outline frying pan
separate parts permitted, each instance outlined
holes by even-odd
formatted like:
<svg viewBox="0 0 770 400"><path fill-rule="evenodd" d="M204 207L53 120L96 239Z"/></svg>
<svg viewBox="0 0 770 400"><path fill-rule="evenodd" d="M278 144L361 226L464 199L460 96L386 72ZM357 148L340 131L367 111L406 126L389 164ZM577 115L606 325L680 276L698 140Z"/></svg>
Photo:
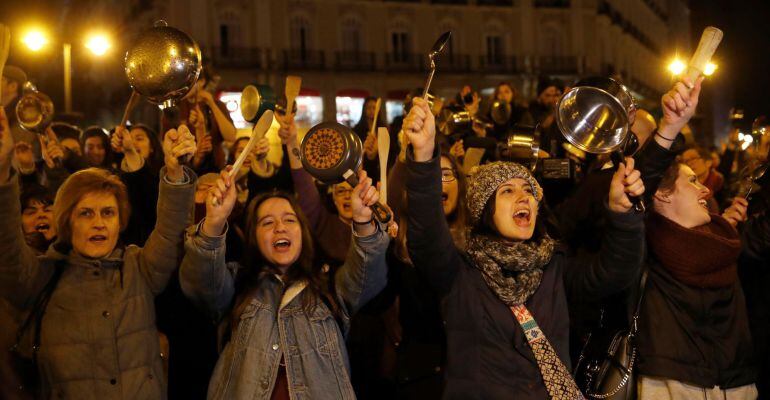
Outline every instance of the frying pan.
<svg viewBox="0 0 770 400"><path fill-rule="evenodd" d="M363 148L360 138L347 126L334 122L323 122L311 128L304 137L300 146L300 158L304 168L313 176L320 181L327 184L334 184L347 181L353 188L359 183L356 173L362 165ZM392 216L388 210L379 203L375 203L371 206L375 218L381 223L388 223Z"/></svg>

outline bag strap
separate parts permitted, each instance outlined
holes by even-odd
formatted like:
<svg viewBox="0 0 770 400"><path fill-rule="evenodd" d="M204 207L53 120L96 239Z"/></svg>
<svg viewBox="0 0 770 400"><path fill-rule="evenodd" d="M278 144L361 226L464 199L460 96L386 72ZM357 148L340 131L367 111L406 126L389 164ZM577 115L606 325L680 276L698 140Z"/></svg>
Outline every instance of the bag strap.
<svg viewBox="0 0 770 400"><path fill-rule="evenodd" d="M642 275L640 279L638 292L638 296L634 313L632 317L632 324L630 332L633 337L638 331L638 319L640 312L646 286L646 282L648 277L648 269L645 267L642 272Z"/></svg>

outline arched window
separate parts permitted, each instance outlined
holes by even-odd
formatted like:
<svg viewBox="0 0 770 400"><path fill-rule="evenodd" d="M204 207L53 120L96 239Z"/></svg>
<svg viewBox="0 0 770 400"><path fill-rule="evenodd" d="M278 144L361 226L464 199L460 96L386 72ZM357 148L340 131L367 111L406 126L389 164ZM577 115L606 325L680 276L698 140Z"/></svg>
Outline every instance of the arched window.
<svg viewBox="0 0 770 400"><path fill-rule="evenodd" d="M310 19L302 15L296 15L290 19L289 29L290 27L290 46L293 53L297 55L300 59L304 60L308 58L308 53L312 47L311 36L311 28Z"/></svg>
<svg viewBox="0 0 770 400"><path fill-rule="evenodd" d="M219 15L219 41L220 53L223 57L229 55L233 48L241 47L241 27L240 18L235 10L226 10Z"/></svg>
<svg viewBox="0 0 770 400"><path fill-rule="evenodd" d="M552 56L558 56L563 55L564 49L564 39L562 30L554 24L547 24L542 27L540 44L541 54Z"/></svg>
<svg viewBox="0 0 770 400"><path fill-rule="evenodd" d="M505 53L505 39L502 33L504 31L500 28L500 24L497 21L489 22L485 30L484 41L482 44L482 49L484 49L484 58L487 65L500 65L504 63Z"/></svg>
<svg viewBox="0 0 770 400"><path fill-rule="evenodd" d="M393 24L390 30L389 44L391 52L391 57L394 63L405 63L409 61L412 47L412 39L408 21L401 19L397 19Z"/></svg>
<svg viewBox="0 0 770 400"><path fill-rule="evenodd" d="M356 16L346 16L341 23L341 49L343 53L352 54L358 54L363 50L362 41L362 23Z"/></svg>

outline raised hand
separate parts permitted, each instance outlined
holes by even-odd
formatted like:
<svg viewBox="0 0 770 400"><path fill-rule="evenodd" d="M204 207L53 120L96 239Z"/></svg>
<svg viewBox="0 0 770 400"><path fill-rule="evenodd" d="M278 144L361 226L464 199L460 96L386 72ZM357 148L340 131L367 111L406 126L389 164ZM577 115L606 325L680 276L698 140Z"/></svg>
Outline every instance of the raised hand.
<svg viewBox="0 0 770 400"><path fill-rule="evenodd" d="M4 183L9 179L11 163L13 156L12 154L14 150L14 142L4 107L0 107L0 184Z"/></svg>
<svg viewBox="0 0 770 400"><path fill-rule="evenodd" d="M364 150L366 157L370 160L374 160L378 156L377 137L372 134L368 134L366 139L363 145L364 146Z"/></svg>
<svg viewBox="0 0 770 400"><path fill-rule="evenodd" d="M450 155L451 155L457 159L460 159L464 157L465 153L463 140L457 140L451 147L449 151Z"/></svg>
<svg viewBox="0 0 770 400"><path fill-rule="evenodd" d="M171 129L165 134L162 146L163 147L165 164L167 168L167 175L169 179L179 182L183 179L184 174L180 159L190 156L196 153L197 146L194 137L186 125L180 125L178 129Z"/></svg>
<svg viewBox="0 0 770 400"><path fill-rule="evenodd" d="M722 215L733 227L737 227L738 223L747 221L748 202L745 198L741 197L735 197L731 205L726 209Z"/></svg>
<svg viewBox="0 0 770 400"><path fill-rule="evenodd" d="M406 136L413 147L416 161L426 161L432 158L435 147L435 137L436 133L435 120L427 101L419 97L413 98L413 105L407 117L404 119L402 128Z"/></svg>
<svg viewBox="0 0 770 400"><path fill-rule="evenodd" d="M221 235L227 220L233 209L237 198L237 191L233 180L228 173L233 167L228 165L221 173L215 184L209 189L206 201L206 216L200 230L205 236L213 237Z"/></svg>
<svg viewBox="0 0 770 400"><path fill-rule="evenodd" d="M608 202L608 206L611 211L622 213L627 212L634 206L629 197L640 197L644 192L645 188L639 171L634 169L634 159L628 156L625 163L621 163L618 169L613 176L610 186Z"/></svg>
<svg viewBox="0 0 770 400"><path fill-rule="evenodd" d="M295 114L291 113L292 114L283 115L276 113L275 116L276 119L279 123L280 127L278 133L278 135L284 145L291 146L298 145L297 140L297 130L296 125L294 119Z"/></svg>
<svg viewBox="0 0 770 400"><path fill-rule="evenodd" d="M352 221L360 223L365 223L373 220L373 213L370 206L376 203L379 199L379 194L375 187L372 184L371 178L368 178L365 170L362 169L358 171L358 184L354 187L351 200L352 216Z"/></svg>
<svg viewBox="0 0 770 400"><path fill-rule="evenodd" d="M676 83L671 90L664 94L661 99L661 103L663 112L663 117L658 132L661 135L665 138L673 140L679 132L684 126L693 116L697 107L703 77L698 78L694 83L690 81L688 77L683 77L683 80Z"/></svg>
<svg viewBox="0 0 770 400"><path fill-rule="evenodd" d="M267 155L269 151L270 147L269 141L267 137L263 137L258 140L253 149L253 153L254 157L258 160L264 159Z"/></svg>
<svg viewBox="0 0 770 400"><path fill-rule="evenodd" d="M41 155L48 168L52 169L56 167L56 160L63 160L64 156L64 152L62 146L61 146L55 133L49 126L45 132L48 140L43 140L42 136L38 136L41 147Z"/></svg>

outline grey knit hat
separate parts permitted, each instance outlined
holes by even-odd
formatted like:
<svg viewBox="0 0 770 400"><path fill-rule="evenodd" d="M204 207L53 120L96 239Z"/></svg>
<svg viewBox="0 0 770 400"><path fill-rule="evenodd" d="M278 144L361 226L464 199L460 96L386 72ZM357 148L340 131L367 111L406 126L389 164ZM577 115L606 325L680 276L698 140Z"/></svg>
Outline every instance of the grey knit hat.
<svg viewBox="0 0 770 400"><path fill-rule="evenodd" d="M490 197L492 196L500 185L513 178L519 178L525 180L530 184L535 198L538 202L542 200L543 194L542 188L528 169L519 164L511 162L503 162L499 161L480 166L471 177L466 197L471 220L471 225L474 226L478 224L480 220L485 206Z"/></svg>

